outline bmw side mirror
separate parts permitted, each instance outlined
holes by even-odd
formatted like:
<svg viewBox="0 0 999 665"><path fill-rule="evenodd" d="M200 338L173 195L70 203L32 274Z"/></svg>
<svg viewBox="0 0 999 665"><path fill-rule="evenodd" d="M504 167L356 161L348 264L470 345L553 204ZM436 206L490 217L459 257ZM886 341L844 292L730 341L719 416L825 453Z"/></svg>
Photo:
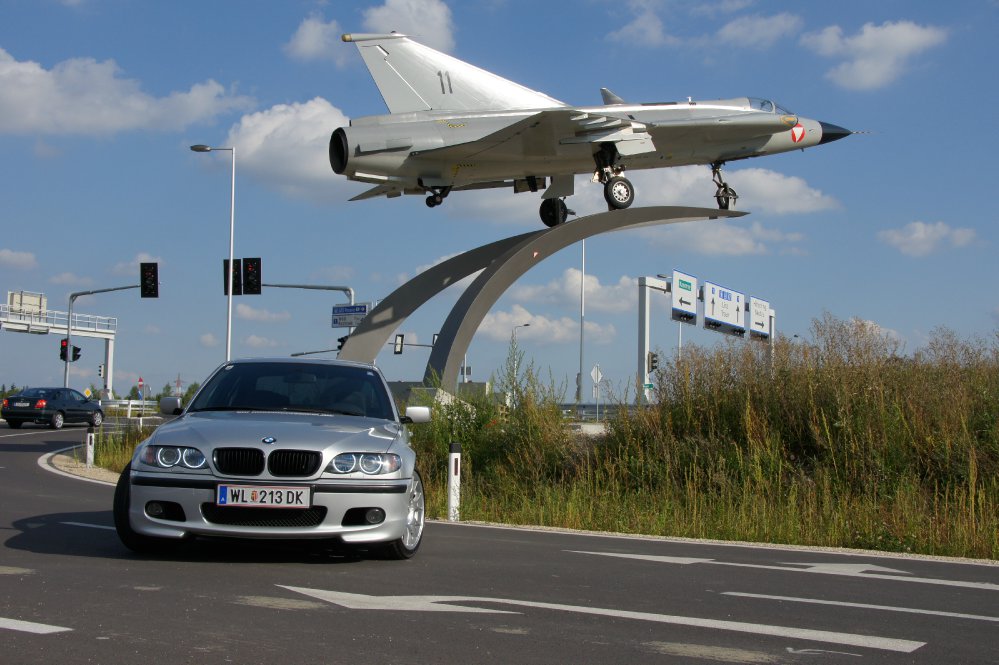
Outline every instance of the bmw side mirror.
<svg viewBox="0 0 999 665"><path fill-rule="evenodd" d="M182 411L182 401L180 397L170 396L161 398L159 404L161 413L165 415L179 415Z"/></svg>
<svg viewBox="0 0 999 665"><path fill-rule="evenodd" d="M403 424L424 423L431 421L431 412L429 407L421 406L411 406L406 409L405 415L400 420Z"/></svg>

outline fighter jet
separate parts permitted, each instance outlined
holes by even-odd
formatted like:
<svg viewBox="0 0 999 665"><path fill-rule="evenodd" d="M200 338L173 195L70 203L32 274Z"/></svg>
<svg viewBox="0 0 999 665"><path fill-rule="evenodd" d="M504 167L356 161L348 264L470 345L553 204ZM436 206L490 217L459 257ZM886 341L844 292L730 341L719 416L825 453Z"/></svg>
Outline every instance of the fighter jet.
<svg viewBox="0 0 999 665"><path fill-rule="evenodd" d="M738 195L723 179L722 168L727 162L802 149L835 141L853 133L839 126L802 117L767 99L748 97L707 101L691 100L660 103L628 103L606 88L601 88L603 105L587 107L572 106L428 47L399 34L344 34L342 40L356 45L391 114L356 118L332 133L328 151L333 172L374 186L351 200L425 193L428 207L440 206L452 191L507 187L517 193L541 191L540 219L549 227L565 222L570 212L564 199L574 193L574 175L592 173L592 181L601 185L609 209L627 209L635 199L635 188L624 175L626 170L710 164L718 208L730 209Z"/></svg>

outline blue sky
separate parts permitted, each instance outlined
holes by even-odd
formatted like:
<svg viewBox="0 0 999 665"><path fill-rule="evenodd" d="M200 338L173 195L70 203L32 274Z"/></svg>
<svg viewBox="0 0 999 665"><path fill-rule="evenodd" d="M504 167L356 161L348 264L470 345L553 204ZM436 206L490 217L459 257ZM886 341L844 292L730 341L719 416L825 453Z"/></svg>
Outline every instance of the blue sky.
<svg viewBox="0 0 999 665"><path fill-rule="evenodd" d="M341 32L398 32L573 105L599 105L602 85L631 102L766 96L804 116L871 133L812 149L729 165L726 174L748 216L736 221L694 223L598 236L586 243L586 375L597 362L612 390L622 391L636 371L638 277L680 270L771 301L781 333L805 335L822 312L872 322L914 352L943 324L965 337L993 335L999 325L994 194L999 135L995 130L999 5L996 1L781 3L760 0L576 2L385 0L370 2L261 1L0 0L0 291L44 292L50 309L65 311L68 293L138 283L138 262L160 262L161 298L142 301L136 291L82 297L74 307L78 313L118 317L114 386L123 393L141 376L155 389L176 379L199 381L225 357L225 313L221 261L228 251L230 154L196 154L187 148L194 143L237 147L235 256L262 256L265 283L350 285L360 301L378 300L429 264L498 238L540 228L537 195L495 191L456 193L432 211L416 196L348 203L367 187L331 173L327 156L328 135L350 118L387 112L354 46L339 42ZM503 364L513 326L527 358L573 393L579 359L579 248L573 246L528 272L489 313L468 351L474 379L483 380ZM345 300L337 293L266 288L262 295L234 299L233 356L279 355L330 348L344 331L330 328L330 307ZM0 383L62 384L57 337L0 332ZM631 173L639 205L712 205L714 189L707 166ZM418 311L401 329L409 342L428 343L459 295L451 288ZM376 360L390 379L420 379L429 351L416 347L397 357L388 349ZM83 359L71 366L71 385L97 384L104 343L82 338ZM652 345L669 352L678 334L664 297L653 299ZM605 210L600 190L581 177L569 205L581 215ZM683 343L718 344L721 335L687 327Z"/></svg>

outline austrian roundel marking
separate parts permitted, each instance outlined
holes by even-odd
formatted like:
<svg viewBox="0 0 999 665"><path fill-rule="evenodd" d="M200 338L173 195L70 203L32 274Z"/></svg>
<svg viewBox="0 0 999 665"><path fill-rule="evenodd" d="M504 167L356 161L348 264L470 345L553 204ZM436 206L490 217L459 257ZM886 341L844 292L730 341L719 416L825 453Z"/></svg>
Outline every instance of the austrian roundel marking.
<svg viewBox="0 0 999 665"><path fill-rule="evenodd" d="M800 123L791 128L791 138L794 143L800 142L804 139L806 132L805 128Z"/></svg>

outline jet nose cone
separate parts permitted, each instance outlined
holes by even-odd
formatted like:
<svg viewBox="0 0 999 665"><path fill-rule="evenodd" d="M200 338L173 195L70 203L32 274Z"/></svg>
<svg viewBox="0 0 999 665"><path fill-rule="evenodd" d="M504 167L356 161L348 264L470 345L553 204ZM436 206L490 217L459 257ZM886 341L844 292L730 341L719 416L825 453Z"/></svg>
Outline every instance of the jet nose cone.
<svg viewBox="0 0 999 665"><path fill-rule="evenodd" d="M833 124L824 122L820 122L822 133L822 137L818 145L824 144L838 140L852 134L853 132L849 130Z"/></svg>

